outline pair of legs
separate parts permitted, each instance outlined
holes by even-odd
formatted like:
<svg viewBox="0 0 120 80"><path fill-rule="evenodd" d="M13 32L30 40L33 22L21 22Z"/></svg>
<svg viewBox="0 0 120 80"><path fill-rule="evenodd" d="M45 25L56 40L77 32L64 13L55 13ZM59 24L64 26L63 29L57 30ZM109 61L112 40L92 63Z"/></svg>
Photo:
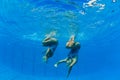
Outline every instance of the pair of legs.
<svg viewBox="0 0 120 80"><path fill-rule="evenodd" d="M45 56L44 54L43 59L46 63L48 61L48 57L49 58L53 56L53 52L49 47L46 51Z"/></svg>
<svg viewBox="0 0 120 80"><path fill-rule="evenodd" d="M78 57L76 56L72 57L73 58L69 57L68 57L64 59L57 62L54 66L56 67L61 63L62 63L66 62L68 67L69 67L68 71L67 76L68 77L71 71L73 66L76 64Z"/></svg>

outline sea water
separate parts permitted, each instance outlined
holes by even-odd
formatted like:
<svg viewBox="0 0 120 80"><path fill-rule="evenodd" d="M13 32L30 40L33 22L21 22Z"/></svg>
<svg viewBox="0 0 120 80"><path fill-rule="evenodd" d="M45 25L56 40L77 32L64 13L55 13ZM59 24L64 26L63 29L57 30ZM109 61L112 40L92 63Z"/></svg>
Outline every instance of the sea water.
<svg viewBox="0 0 120 80"><path fill-rule="evenodd" d="M0 80L120 80L120 24L120 0L0 0ZM66 79L68 68L65 63L61 64L56 68L53 66L56 62L67 57L69 50L65 48L65 44L69 39L71 35L76 35L75 41L80 42L81 46L78 55L79 57L77 63L74 65L69 77ZM59 42L59 44L53 56L49 59L47 63L43 62L42 58L44 55L43 51L48 48L42 46L42 41L45 37L51 35L57 38Z"/></svg>

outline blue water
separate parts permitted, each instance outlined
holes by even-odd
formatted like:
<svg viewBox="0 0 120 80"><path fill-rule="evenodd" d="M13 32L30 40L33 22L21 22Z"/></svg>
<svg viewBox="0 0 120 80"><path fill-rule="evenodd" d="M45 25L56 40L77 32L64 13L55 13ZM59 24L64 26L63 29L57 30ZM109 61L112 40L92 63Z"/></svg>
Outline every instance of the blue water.
<svg viewBox="0 0 120 80"><path fill-rule="evenodd" d="M120 1L116 0L116 2L112 2L112 0L98 0L91 5L93 6L85 5L91 0L57 0L59 1L53 0L0 0L0 80L120 80L120 23ZM76 41L79 41L81 44L81 48L79 52L79 58L77 64L74 66L68 79L66 77L67 72L68 68L65 64L60 64L57 69L53 66L57 61L66 57L69 52L65 47L66 42L72 34L76 34ZM44 36L51 33L55 33L55 37L59 40L59 44L57 48L53 57L49 59L47 64L42 61L43 52L46 48L42 46L41 41L46 37Z"/></svg>

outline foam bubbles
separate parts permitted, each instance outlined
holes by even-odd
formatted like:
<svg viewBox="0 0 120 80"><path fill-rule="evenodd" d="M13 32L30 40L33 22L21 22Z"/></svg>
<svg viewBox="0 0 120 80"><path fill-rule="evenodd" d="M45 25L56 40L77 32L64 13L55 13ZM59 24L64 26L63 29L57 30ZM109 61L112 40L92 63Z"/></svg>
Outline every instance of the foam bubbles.
<svg viewBox="0 0 120 80"><path fill-rule="evenodd" d="M95 0L91 0L85 3L83 3L83 8L91 7L95 8L93 7L97 7L99 10L103 10L105 8L105 4L98 2L100 1Z"/></svg>

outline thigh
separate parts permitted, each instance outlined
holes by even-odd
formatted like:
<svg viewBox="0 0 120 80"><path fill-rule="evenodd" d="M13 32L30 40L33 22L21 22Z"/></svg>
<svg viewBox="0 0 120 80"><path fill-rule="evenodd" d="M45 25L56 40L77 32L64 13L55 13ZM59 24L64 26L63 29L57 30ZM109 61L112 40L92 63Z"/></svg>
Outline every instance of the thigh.
<svg viewBox="0 0 120 80"><path fill-rule="evenodd" d="M72 62L71 62L70 66L73 66L77 63L78 57L76 56L72 58Z"/></svg>
<svg viewBox="0 0 120 80"><path fill-rule="evenodd" d="M46 53L46 55L48 58L53 56L53 53L51 49L49 47Z"/></svg>

